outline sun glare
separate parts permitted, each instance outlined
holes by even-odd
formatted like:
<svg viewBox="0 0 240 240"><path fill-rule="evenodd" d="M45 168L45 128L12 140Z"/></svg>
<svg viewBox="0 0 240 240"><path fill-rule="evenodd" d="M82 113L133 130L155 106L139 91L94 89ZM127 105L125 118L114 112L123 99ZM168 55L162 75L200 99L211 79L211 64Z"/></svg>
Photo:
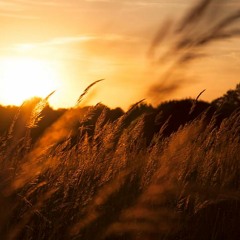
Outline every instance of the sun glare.
<svg viewBox="0 0 240 240"><path fill-rule="evenodd" d="M55 72L53 67L47 61L39 60L31 58L7 58L0 60L0 102L7 105L20 105L25 100L35 96L41 97L45 97L51 92L59 87L58 76L57 72Z"/></svg>

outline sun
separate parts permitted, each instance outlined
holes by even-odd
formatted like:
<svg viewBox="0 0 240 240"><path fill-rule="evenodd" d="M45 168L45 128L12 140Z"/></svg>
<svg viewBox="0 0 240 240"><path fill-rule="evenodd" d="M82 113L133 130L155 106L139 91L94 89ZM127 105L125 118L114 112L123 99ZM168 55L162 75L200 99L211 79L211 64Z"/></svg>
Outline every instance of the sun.
<svg viewBox="0 0 240 240"><path fill-rule="evenodd" d="M23 101L30 98L35 96L40 97L45 97L51 92L59 87L59 79L58 74L50 63L46 61L32 58L14 57L9 58L4 58L0 60L0 103L8 105L21 105Z"/></svg>

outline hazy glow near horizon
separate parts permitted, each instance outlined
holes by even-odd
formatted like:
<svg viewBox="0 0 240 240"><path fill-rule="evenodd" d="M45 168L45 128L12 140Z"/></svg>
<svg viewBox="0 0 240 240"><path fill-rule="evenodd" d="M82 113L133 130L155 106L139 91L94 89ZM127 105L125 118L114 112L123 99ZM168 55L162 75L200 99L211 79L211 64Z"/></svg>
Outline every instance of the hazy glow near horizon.
<svg viewBox="0 0 240 240"><path fill-rule="evenodd" d="M146 91L154 82L159 81L158 71L154 72L147 55L151 43L162 22L169 18L178 19L196 0L100 0L44 0L40 1L30 0L26 1L0 0L0 32L1 36L0 43L0 105L19 104L24 100L35 95L44 97L57 88L56 92L50 99L50 104L55 108L73 106L85 87L97 79L107 79L96 87L88 97L88 103L93 104L101 102L112 107L119 106L125 108L143 98L147 98ZM239 38L212 46L213 55L206 59L190 71L199 77L200 82L190 81L173 95L169 95L169 99L178 98L195 97L203 89L207 89L201 99L209 100L218 97L230 88L234 88L239 81L240 73L240 49ZM229 0L226 8L240 9L240 3L233 0ZM218 84L212 79L217 79Z"/></svg>
<svg viewBox="0 0 240 240"><path fill-rule="evenodd" d="M0 100L2 104L20 105L25 100L37 96L44 98L51 92L59 87L57 75L51 67L45 62L39 60L28 58L5 58L0 61L0 75L1 79L0 86L1 91Z"/></svg>

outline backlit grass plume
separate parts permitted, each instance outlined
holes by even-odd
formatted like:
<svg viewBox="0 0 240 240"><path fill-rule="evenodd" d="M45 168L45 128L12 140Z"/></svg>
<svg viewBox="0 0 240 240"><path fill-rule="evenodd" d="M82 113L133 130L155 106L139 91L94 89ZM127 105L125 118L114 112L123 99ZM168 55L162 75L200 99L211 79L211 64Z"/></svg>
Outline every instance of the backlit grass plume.
<svg viewBox="0 0 240 240"><path fill-rule="evenodd" d="M210 47L213 43L234 37L238 37L240 34L240 10L239 5L235 8L230 8L226 5L230 2L226 0L200 0L194 7L179 20L175 20L171 19L164 22L153 40L149 50L149 55L156 68L160 70L159 77L159 81L148 90L148 97L158 102L170 94L181 88L184 83L190 85L190 80L186 78L186 74L191 68L191 64L198 59L208 55L207 47Z"/></svg>
<svg viewBox="0 0 240 240"><path fill-rule="evenodd" d="M30 128L35 128L39 125L38 124L42 118L41 114L43 110L46 106L48 102L48 100L55 92L56 91L52 91L50 94L43 99L40 99L39 101L35 106L31 113L29 121L27 124L27 128L32 129Z"/></svg>
<svg viewBox="0 0 240 240"><path fill-rule="evenodd" d="M101 79L94 81L94 82L87 86L87 87L79 97L76 103L76 107L78 107L82 101L84 97L93 86L100 82L104 80L105 79Z"/></svg>

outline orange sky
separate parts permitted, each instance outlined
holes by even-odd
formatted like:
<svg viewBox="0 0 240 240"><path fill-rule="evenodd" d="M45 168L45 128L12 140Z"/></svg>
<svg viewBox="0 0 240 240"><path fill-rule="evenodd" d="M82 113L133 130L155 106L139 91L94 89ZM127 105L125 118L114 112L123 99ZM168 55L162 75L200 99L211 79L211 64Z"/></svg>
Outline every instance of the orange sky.
<svg viewBox="0 0 240 240"><path fill-rule="evenodd" d="M22 90L24 81L20 78L32 77L33 86L39 88L47 87L39 92L42 97L56 88L56 93L50 98L50 104L54 107L69 107L73 106L81 93L91 82L103 78L107 80L98 84L93 91L95 97L89 96L89 103L102 102L112 107L119 106L126 108L131 104L143 98L152 99L147 94L147 90L154 82L159 81L159 72L150 63L147 53L153 38L161 23L167 18L179 18L196 0L92 0L0 0L0 104L10 104L14 103L6 84L10 77L15 78L8 72L15 71L20 67L13 67L25 59L25 64L21 65L23 70L27 71L29 59L33 59L34 63L29 65L32 70L31 74L25 75L19 70L16 74L17 78L14 93L29 96L29 91ZM240 78L240 45L239 39L222 41L210 48L211 55L195 64L189 71L190 76L199 81L189 81L175 92L167 97L167 99L189 97L195 97L203 89L208 88L202 99L210 100L223 94L227 89L235 87ZM240 1L228 1L228 9L240 8ZM4 75L6 61L18 62L10 65L10 70ZM42 72L48 72L49 80Z"/></svg>

